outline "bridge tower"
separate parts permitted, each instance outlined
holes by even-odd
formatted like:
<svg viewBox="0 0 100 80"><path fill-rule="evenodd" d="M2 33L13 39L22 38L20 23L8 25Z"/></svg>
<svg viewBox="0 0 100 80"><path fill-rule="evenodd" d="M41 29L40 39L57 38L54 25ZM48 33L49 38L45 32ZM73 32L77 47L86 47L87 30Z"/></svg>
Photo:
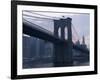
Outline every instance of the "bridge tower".
<svg viewBox="0 0 100 80"><path fill-rule="evenodd" d="M58 31L60 27L61 29L61 40L63 40L63 42L54 44L54 66L58 66L56 67L60 66L58 67L63 66L72 66L73 65L72 52L72 36L71 23L72 19L68 17L69 18L57 20L54 20L54 36L58 38L58 34L59 32ZM68 38L69 39L65 40L65 35L66 37L65 33L65 29L67 27L68 36L67 34Z"/></svg>

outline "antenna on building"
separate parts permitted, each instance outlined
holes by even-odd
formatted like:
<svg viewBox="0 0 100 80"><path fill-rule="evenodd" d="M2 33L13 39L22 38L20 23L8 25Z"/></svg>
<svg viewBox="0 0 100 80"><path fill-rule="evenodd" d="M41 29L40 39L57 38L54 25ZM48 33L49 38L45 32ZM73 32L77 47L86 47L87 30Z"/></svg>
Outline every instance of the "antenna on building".
<svg viewBox="0 0 100 80"><path fill-rule="evenodd" d="M83 35L82 40L82 44L80 45L84 48L88 48L87 47L85 43L85 37Z"/></svg>

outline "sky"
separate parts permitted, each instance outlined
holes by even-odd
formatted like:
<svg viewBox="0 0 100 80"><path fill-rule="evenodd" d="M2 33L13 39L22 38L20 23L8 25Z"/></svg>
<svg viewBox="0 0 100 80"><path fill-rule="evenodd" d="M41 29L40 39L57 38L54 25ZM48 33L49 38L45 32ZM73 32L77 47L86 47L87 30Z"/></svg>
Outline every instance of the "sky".
<svg viewBox="0 0 100 80"><path fill-rule="evenodd" d="M89 47L90 37L90 15L87 13L73 13L69 12L71 13L67 12L45 12L47 11L43 12L39 12L26 10L27 11L23 11L23 17L24 19L36 24L42 27L42 28L46 29L51 32L53 33L54 29L54 24L53 20L58 20L62 18L67 18L68 17L72 18L72 24L74 25L72 25L75 29L74 31L72 27L72 33L74 41L80 40L80 44L82 41L82 37L84 36L85 37L85 41L88 47ZM65 30L65 34L67 35L67 30Z"/></svg>

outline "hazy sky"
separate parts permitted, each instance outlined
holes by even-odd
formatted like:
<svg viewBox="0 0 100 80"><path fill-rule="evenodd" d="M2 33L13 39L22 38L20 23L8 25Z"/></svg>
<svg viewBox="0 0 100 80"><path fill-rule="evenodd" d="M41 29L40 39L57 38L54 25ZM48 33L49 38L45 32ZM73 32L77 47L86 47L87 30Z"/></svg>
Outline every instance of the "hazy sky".
<svg viewBox="0 0 100 80"><path fill-rule="evenodd" d="M54 25L53 20L55 19L59 19L63 17L61 16L65 16L62 18L67 18L68 17L72 18L72 23L74 27L76 30L77 34L76 35L75 31L71 30L73 31L73 36L77 37L76 38L77 41L79 39L81 43L82 38L83 34L85 37L86 43L88 46L89 48L89 44L90 38L89 39L90 35L90 15L89 14L77 13L56 13L52 12L54 13L50 12L41 12L27 11L28 12L24 11L23 10L24 17L23 15L24 19L25 19L31 22L41 26L46 29L52 32L53 32L54 28L53 29ZM77 35L78 33L78 37ZM28 16L29 15L31 16Z"/></svg>

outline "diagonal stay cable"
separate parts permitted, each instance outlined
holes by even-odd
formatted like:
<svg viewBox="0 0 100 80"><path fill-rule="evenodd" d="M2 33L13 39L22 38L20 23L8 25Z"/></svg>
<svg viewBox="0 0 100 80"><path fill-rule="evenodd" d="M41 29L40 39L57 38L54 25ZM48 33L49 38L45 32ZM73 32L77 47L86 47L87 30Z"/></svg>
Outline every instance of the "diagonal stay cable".
<svg viewBox="0 0 100 80"><path fill-rule="evenodd" d="M46 18L35 16L31 15L23 14L25 16L37 18L44 19L53 20L55 19Z"/></svg>
<svg viewBox="0 0 100 80"><path fill-rule="evenodd" d="M73 24L72 25L72 26L78 38L79 40L80 38L77 31L76 30Z"/></svg>
<svg viewBox="0 0 100 80"><path fill-rule="evenodd" d="M56 18L60 19L62 17L54 17L42 14L36 13L37 12L28 11L24 11L26 12L33 13L31 14L36 14L42 16L48 17L52 19L55 18L53 19L58 19Z"/></svg>
<svg viewBox="0 0 100 80"><path fill-rule="evenodd" d="M37 21L51 21L49 19L45 19L35 18L29 16L23 15L23 18L29 19Z"/></svg>

